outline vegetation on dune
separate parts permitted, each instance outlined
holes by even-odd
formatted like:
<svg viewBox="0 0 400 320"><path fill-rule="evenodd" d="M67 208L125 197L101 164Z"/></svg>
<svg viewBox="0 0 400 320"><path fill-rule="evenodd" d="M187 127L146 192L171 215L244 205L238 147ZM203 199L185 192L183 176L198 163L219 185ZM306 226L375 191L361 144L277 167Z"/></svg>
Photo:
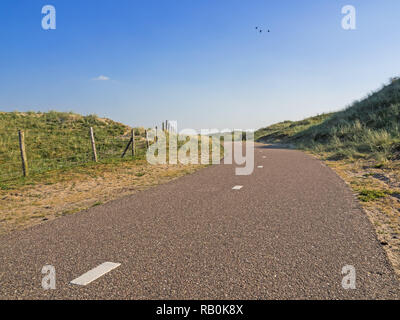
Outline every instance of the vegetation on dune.
<svg viewBox="0 0 400 320"><path fill-rule="evenodd" d="M96 172L100 174L106 167L97 165L93 161L93 155L90 137L90 126L93 129L99 163L113 167L121 165L125 162L133 162L130 149L122 160L121 156L131 138L131 127L108 119L99 118L95 115L82 116L78 114L52 111L47 113L35 112L0 112L0 190L14 189L22 185L41 183L53 183L75 173L90 172ZM147 146L146 148L145 128L134 128L135 134L135 162L145 160ZM29 170L29 177L23 177L18 134L18 130L24 130L26 151ZM223 153L223 147L217 151L213 146L212 151ZM178 141L179 149L186 141ZM136 173L137 178L145 174ZM167 143L167 159L169 148ZM167 132L166 137L170 138Z"/></svg>
<svg viewBox="0 0 400 320"><path fill-rule="evenodd" d="M399 130L400 118L400 79L393 79L381 89L354 103L341 111L310 118L300 121L286 121L256 131L256 137L258 141L270 143L280 143L293 146L311 153L322 160L347 182L356 194L368 217L375 228L378 239L388 253L389 258L398 275L400 275L400 218L400 134Z"/></svg>
<svg viewBox="0 0 400 320"><path fill-rule="evenodd" d="M135 156L132 157L130 147L122 160L121 156L131 138L131 127L108 119L99 118L95 115L84 116L77 114L51 111L46 113L36 112L0 112L0 234L23 228L104 204L110 200L114 200L191 173L206 166L214 152L218 152L222 158L224 151L223 145L219 148L205 135L198 143L198 152L201 152L201 143L210 143L210 154L204 155L199 153L197 157L202 163L182 164L180 160L177 164L159 164L153 165L147 162L146 157L147 146L144 128L135 128ZM23 177L18 130L24 131L29 176ZM89 127L93 128L97 152L98 162L94 162ZM166 144L158 147L165 148L167 162L169 158L170 134L166 133ZM184 141L177 141L177 147L181 152L181 147L189 141L189 137ZM158 142L164 142L163 138L159 137Z"/></svg>
<svg viewBox="0 0 400 320"><path fill-rule="evenodd" d="M327 119L332 114L322 114L309 118L305 119L301 121L291 121L289 120L272 125L265 128L260 129L255 132L255 139L264 141L269 142L280 143L284 143L292 141L294 137L309 128L316 125L321 123Z"/></svg>
<svg viewBox="0 0 400 320"><path fill-rule="evenodd" d="M261 141L269 142L292 143L303 149L329 154L330 159L372 158L382 161L399 157L400 151L400 134L399 130L400 116L400 79L394 79L380 90L371 94L362 100L354 102L352 105L341 111L322 115L295 122L287 121L256 131L256 138Z"/></svg>
<svg viewBox="0 0 400 320"><path fill-rule="evenodd" d="M376 199L385 197L387 193L385 190L376 190L362 189L359 193L359 198L361 201L366 202L376 200Z"/></svg>
<svg viewBox="0 0 400 320"><path fill-rule="evenodd" d="M27 227L62 216L72 214L151 187L194 172L207 165L203 164L164 164L152 165L147 162L145 155L147 147L144 128L135 128L136 155L133 159L129 148L126 155L122 160L121 156L131 137L131 127L106 119L102 119L94 115L86 116L70 113L55 112L43 113L0 112L0 234ZM17 129L24 130L29 173L28 177L23 177ZM93 127L99 161L94 163L90 138L90 127ZM223 154L223 148L215 150L214 145L212 149ZM170 145L165 145L167 158ZM178 141L178 149L186 142ZM208 137L202 138L207 142ZM165 137L170 138L168 132Z"/></svg>
<svg viewBox="0 0 400 320"><path fill-rule="evenodd" d="M69 168L78 165L86 164L92 161L92 152L89 134L90 126L94 129L98 158L102 161L114 161L118 159L130 138L130 128L123 124L107 119L102 119L94 115L82 116L77 114L51 111L46 113L34 112L8 112L0 113L0 181L5 182L21 178L21 165L18 135L18 130L23 130L25 134L25 142L30 174L42 173L51 170ZM144 143L144 128L135 128L139 140L137 158L144 158L144 148L140 148Z"/></svg>

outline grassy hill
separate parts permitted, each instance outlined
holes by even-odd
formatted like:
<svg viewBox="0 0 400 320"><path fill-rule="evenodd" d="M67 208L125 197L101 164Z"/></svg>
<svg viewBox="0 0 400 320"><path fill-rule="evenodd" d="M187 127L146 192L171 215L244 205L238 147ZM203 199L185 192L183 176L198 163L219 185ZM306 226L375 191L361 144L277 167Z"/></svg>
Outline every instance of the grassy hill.
<svg viewBox="0 0 400 320"><path fill-rule="evenodd" d="M33 175L51 170L57 170L85 164L92 161L92 152L89 134L90 127L93 127L99 161L113 161L119 159L130 137L131 128L123 124L107 119L103 119L94 115L84 116L72 113L54 112L41 113L37 112L1 112L0 117L0 184L19 178L22 174L18 136L18 130L24 130L26 149L30 174ZM137 155L138 159L144 156L144 128L135 128L136 134L138 136Z"/></svg>
<svg viewBox="0 0 400 320"><path fill-rule="evenodd" d="M395 270L400 275L400 206L400 134L399 130L400 120L400 80L394 78L390 83L379 90L358 101L341 111L309 118L301 121L286 121L258 130L255 134L258 141L264 142L290 144L315 155L342 177L358 196L359 200L376 231L377 236L381 244L386 251Z"/></svg>
<svg viewBox="0 0 400 320"><path fill-rule="evenodd" d="M121 160L121 155L130 139L131 127L108 119L103 119L93 115L86 116L70 113L54 112L42 113L0 112L0 234L27 227L63 216L72 214L114 200L191 173L205 166L201 165L166 164L152 165L147 162L145 157L146 149L145 128L135 128L136 154L134 158L128 154ZM19 129L24 131L27 157L29 168L29 177L23 177L21 163L18 136ZM99 162L93 162L89 127L93 127Z"/></svg>
<svg viewBox="0 0 400 320"><path fill-rule="evenodd" d="M400 118L400 79L394 79L381 89L354 103L340 112L325 114L295 122L287 121L258 130L255 135L257 140L265 142L294 144L300 148L327 154L330 159L342 159L373 158L378 160L393 159L399 156L400 146L400 134L399 130Z"/></svg>
<svg viewBox="0 0 400 320"><path fill-rule="evenodd" d="M315 125L320 124L325 120L333 114L322 114L300 121L291 121L289 120L272 125L265 128L260 129L255 132L255 140L261 140L267 142L282 143L286 142L290 142L295 135Z"/></svg>

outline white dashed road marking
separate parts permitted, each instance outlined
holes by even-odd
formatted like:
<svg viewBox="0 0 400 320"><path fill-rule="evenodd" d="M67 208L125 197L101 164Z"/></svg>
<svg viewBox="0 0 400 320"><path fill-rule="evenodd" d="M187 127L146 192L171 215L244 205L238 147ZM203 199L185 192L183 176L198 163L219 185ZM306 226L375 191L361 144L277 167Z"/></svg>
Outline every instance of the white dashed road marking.
<svg viewBox="0 0 400 320"><path fill-rule="evenodd" d="M260 167L260 169L264 167L262 166L258 166L259 169Z"/></svg>
<svg viewBox="0 0 400 320"><path fill-rule="evenodd" d="M266 156L263 156L263 158L266 158Z"/></svg>
<svg viewBox="0 0 400 320"><path fill-rule="evenodd" d="M236 186L235 186L231 189L236 190L241 190L239 189L243 188L243 186L238 185Z"/></svg>
<svg viewBox="0 0 400 320"><path fill-rule="evenodd" d="M121 265L120 263L106 262L105 262L100 265L84 274L77 278L71 281L72 282L69 283L78 285L85 286L97 279Z"/></svg>

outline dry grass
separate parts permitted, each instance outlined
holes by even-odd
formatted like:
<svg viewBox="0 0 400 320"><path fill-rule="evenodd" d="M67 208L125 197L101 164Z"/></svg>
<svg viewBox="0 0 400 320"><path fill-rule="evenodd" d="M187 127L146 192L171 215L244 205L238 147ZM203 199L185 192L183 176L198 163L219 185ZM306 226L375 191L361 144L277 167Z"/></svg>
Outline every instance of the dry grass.
<svg viewBox="0 0 400 320"><path fill-rule="evenodd" d="M0 234L28 227L54 219L59 216L71 214L168 181L203 167L199 165L163 165L151 166L146 161L145 128L135 128L135 156L127 155L121 160L121 155L130 138L131 127L111 120L100 118L95 115L84 116L77 114L52 111L47 113L27 112L0 112ZM18 129L24 130L29 168L28 177L22 177L18 133ZM94 130L99 163L93 163L88 132L91 126Z"/></svg>
<svg viewBox="0 0 400 320"><path fill-rule="evenodd" d="M31 185L24 185L11 190L0 190L0 234L29 227L61 216L75 213L80 211L148 188L155 185L165 183L183 175L194 172L205 165L161 165L153 166L144 161L128 161L119 163L99 164L87 167L83 170L71 169L63 172L49 173L41 178L42 182Z"/></svg>
<svg viewBox="0 0 400 320"><path fill-rule="evenodd" d="M387 161L383 163L372 160L367 160L361 159L354 161L346 160L328 161L326 156L317 156L322 160L338 174L354 191L372 224L374 226L378 239L385 250L396 272L400 277L400 161Z"/></svg>

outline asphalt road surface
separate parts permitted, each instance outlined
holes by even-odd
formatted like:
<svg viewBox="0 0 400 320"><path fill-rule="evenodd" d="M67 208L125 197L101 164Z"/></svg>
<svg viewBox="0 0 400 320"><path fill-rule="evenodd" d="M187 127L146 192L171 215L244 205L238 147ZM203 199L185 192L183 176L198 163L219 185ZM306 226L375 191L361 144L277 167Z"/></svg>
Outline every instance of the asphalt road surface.
<svg viewBox="0 0 400 320"><path fill-rule="evenodd" d="M235 176L234 165L215 165L174 181L74 215L66 216L20 232L16 232L0 238L0 299L258 299L398 299L400 291L399 283L375 234L373 228L346 184L331 170L318 161L301 152L258 145L255 151L255 172L250 176ZM54 266L56 273L56 290L42 289L42 268L45 264ZM355 266L356 274L356 289L343 289L342 284L342 268L347 265Z"/></svg>

